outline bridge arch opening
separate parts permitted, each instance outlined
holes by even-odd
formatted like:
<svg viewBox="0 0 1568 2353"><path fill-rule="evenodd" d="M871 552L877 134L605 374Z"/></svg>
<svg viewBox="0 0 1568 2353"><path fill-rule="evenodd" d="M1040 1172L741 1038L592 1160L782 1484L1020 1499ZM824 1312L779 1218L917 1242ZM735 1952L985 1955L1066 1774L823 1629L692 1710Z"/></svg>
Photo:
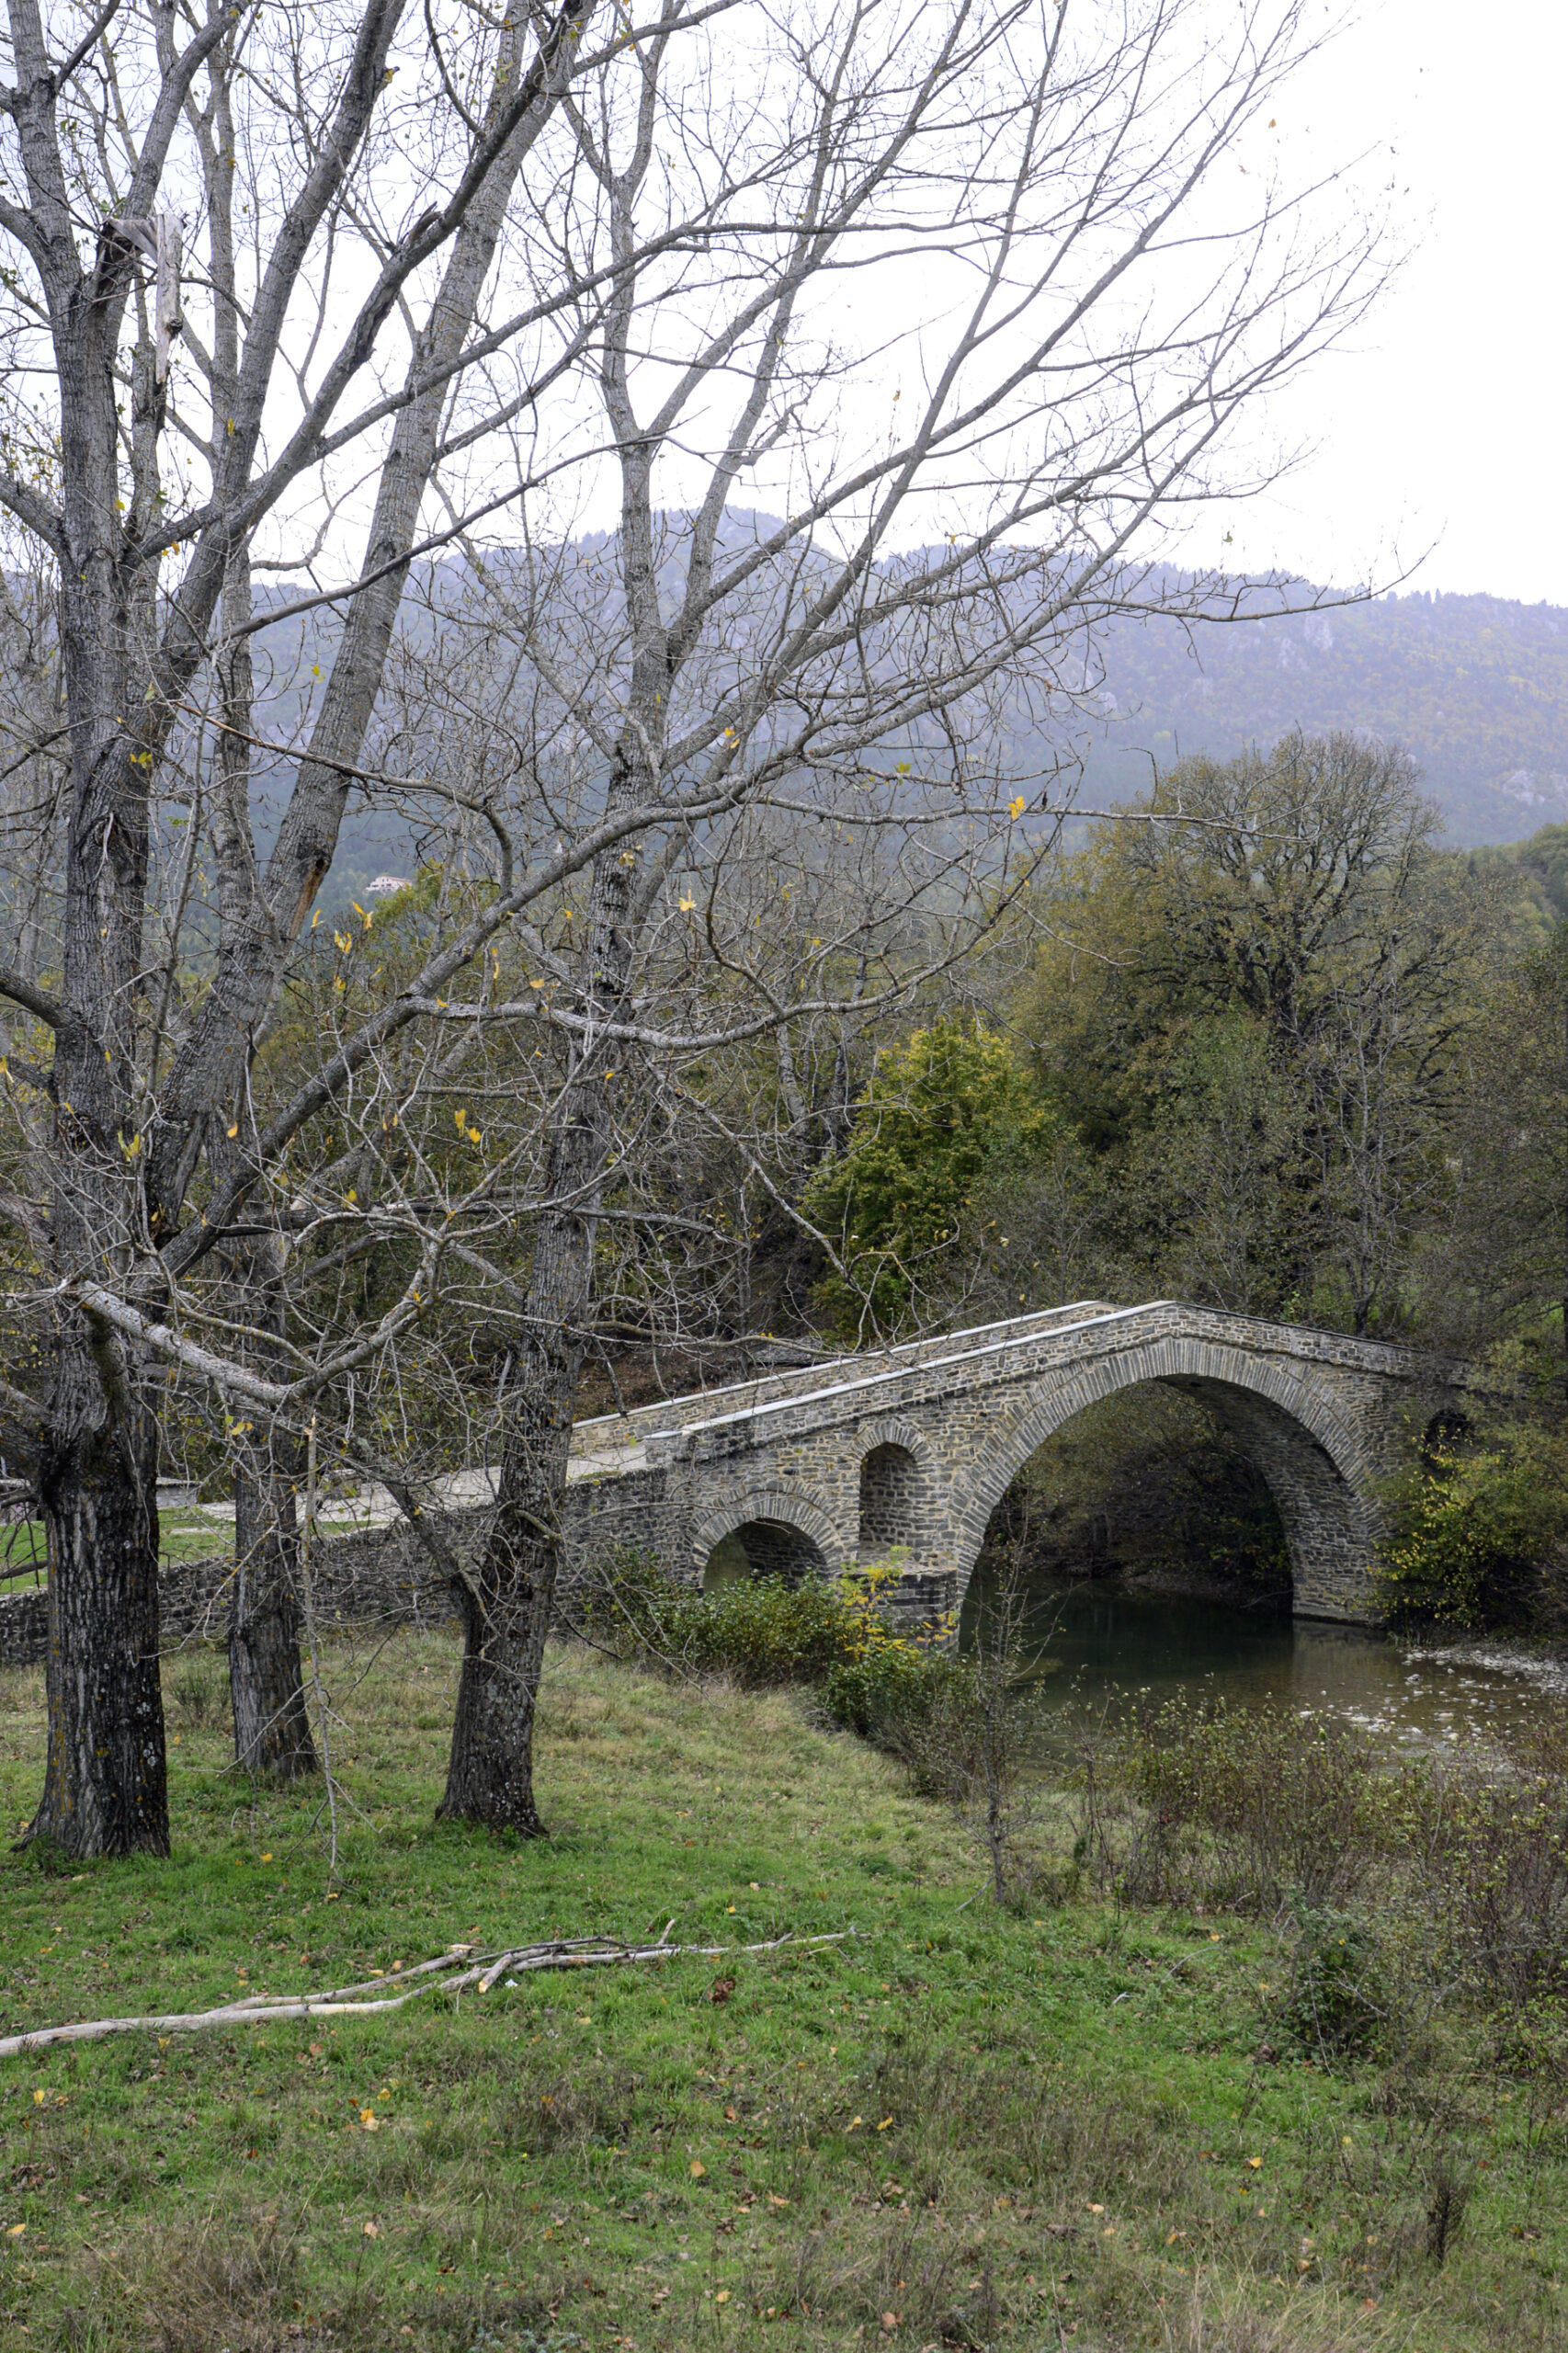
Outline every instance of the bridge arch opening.
<svg viewBox="0 0 1568 2353"><path fill-rule="evenodd" d="M710 1592L736 1583L778 1576L793 1586L811 1575L826 1576L828 1564L821 1547L806 1530L787 1521L759 1517L741 1522L716 1541L709 1552L702 1575L703 1591Z"/></svg>
<svg viewBox="0 0 1568 2353"><path fill-rule="evenodd" d="M1163 1339L1042 1378L1002 1424L968 1484L955 1560L960 1598L979 1555L994 1509L1039 1449L1085 1415L1136 1411L1134 1393L1200 1409L1234 1462L1244 1466L1254 1497L1271 1505L1283 1559L1278 1592L1299 1616L1364 1621L1378 1615L1369 1571L1377 1544L1373 1472L1328 1395L1314 1381L1264 1359L1250 1365L1241 1350L1196 1336Z"/></svg>
<svg viewBox="0 0 1568 2353"><path fill-rule="evenodd" d="M864 1457L860 1467L858 1498L858 1552L862 1560L881 1558L896 1547L916 1550L920 1536L920 1473L916 1457L908 1446L890 1441L876 1444Z"/></svg>
<svg viewBox="0 0 1568 2353"><path fill-rule="evenodd" d="M1060 1427L1022 1464L990 1517L978 1565L986 1586L1010 1562L1020 1561L1031 1582L1108 1582L1118 1588L1234 1604L1265 1613L1290 1607L1292 1579L1288 1540L1273 1488L1251 1452L1209 1400L1149 1381L1090 1404Z"/></svg>

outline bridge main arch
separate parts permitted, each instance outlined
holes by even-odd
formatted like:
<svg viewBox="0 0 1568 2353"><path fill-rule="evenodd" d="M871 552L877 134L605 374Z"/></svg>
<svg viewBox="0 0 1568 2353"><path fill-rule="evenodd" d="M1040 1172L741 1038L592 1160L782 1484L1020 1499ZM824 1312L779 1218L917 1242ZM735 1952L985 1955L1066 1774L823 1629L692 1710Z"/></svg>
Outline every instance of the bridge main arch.
<svg viewBox="0 0 1568 2353"><path fill-rule="evenodd" d="M1037 1449L1085 1408L1132 1386L1157 1381L1199 1398L1219 1415L1267 1483L1278 1511L1290 1562L1295 1614L1368 1620L1378 1614L1370 1574L1377 1536L1375 1469L1358 1436L1320 1385L1268 1358L1193 1336L1168 1336L1040 1377L1008 1417L995 1416L994 1441L950 1496L949 1518L960 1603L993 1512L1014 1478Z"/></svg>

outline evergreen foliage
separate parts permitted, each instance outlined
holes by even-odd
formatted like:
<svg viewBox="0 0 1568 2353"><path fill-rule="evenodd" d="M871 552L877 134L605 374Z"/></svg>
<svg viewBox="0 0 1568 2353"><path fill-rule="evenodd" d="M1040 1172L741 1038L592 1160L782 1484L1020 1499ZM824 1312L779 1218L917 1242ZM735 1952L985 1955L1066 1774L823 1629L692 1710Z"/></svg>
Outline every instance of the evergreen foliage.
<svg viewBox="0 0 1568 2353"><path fill-rule="evenodd" d="M898 1327L919 1294L940 1285L979 1187L1020 1170L1050 1138L1055 1122L1004 1038L977 1022L945 1017L878 1054L846 1152L820 1166L804 1191L802 1209L834 1244L845 1270L825 1275L818 1302L837 1330L854 1340Z"/></svg>

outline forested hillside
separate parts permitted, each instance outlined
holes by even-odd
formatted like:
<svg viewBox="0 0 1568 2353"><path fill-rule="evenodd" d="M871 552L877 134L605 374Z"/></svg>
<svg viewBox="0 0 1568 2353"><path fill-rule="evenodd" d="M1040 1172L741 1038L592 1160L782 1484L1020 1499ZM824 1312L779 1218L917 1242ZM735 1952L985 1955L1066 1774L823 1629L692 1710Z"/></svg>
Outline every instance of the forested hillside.
<svg viewBox="0 0 1568 2353"><path fill-rule="evenodd" d="M1511 840L1568 813L1568 610L1488 597L1416 594L1264 620L1209 625L1191 632L1162 621L1117 624L1102 642L1108 722L1091 754L1085 797L1093 801L1148 790L1151 754L1163 765L1190 752L1230 757L1250 743L1272 744L1287 732L1364 731L1408 748L1422 768L1425 787L1445 812L1449 838L1461 847Z"/></svg>
<svg viewBox="0 0 1568 2353"><path fill-rule="evenodd" d="M1074 744L1088 756L1081 799L1097 807L1148 790L1152 768L1197 752L1228 759L1253 743L1267 747L1288 733L1363 732L1408 749L1420 767L1425 789L1443 810L1449 841L1462 847L1514 842L1546 823L1568 818L1568 610L1483 596L1411 595L1336 606L1302 584L1316 608L1275 619L1186 626L1167 619L1112 623L1098 640L1101 721L1084 721L1081 706L1062 711L1048 745L1015 727L1012 750L1019 767L1049 769ZM260 654L270 674L274 720L304 721L337 630L332 614L263 631ZM362 809L345 825L332 893L340 904L382 866L407 866L418 849L393 814ZM414 598L402 628L416 645L427 632L428 617ZM582 540L576 561L591 564L602 534ZM432 568L426 589L439 605L443 569ZM266 761L256 775L261 800L268 799ZM257 811L263 834L270 832L267 809Z"/></svg>

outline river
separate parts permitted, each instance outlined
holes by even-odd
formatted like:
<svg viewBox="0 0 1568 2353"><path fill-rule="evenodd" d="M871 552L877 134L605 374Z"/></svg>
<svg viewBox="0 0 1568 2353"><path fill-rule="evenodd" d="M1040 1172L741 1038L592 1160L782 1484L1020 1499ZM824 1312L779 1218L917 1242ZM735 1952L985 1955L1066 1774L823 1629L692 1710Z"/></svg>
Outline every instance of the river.
<svg viewBox="0 0 1568 2353"><path fill-rule="evenodd" d="M1082 1578L1042 1585L1032 1597L1026 1645L1034 1657L1040 1698L1050 1711L1090 1705L1117 1716L1136 1700L1221 1699L1244 1707L1267 1702L1325 1714L1357 1727L1381 1745L1409 1754L1462 1744L1506 1750L1515 1736L1550 1718L1561 1722L1568 1700L1568 1665L1534 1659L1506 1645L1436 1638L1415 1641L1318 1621L1294 1620L1279 1608L1240 1607L1143 1591L1116 1580Z"/></svg>

